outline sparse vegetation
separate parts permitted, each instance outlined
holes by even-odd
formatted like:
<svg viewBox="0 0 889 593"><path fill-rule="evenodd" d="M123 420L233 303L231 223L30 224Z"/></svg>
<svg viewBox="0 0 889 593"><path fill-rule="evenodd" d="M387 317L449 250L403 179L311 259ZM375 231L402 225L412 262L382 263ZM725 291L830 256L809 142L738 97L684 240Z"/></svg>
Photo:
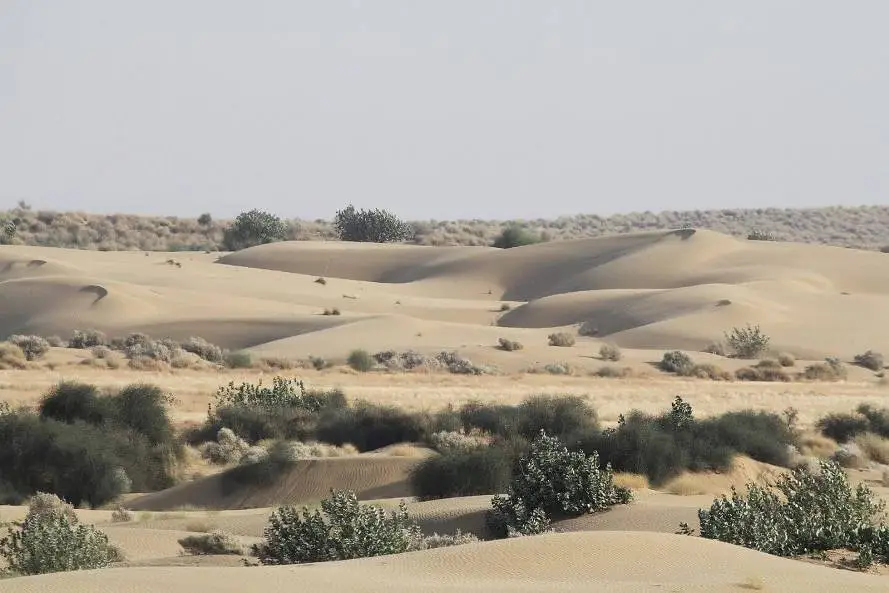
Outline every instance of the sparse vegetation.
<svg viewBox="0 0 889 593"><path fill-rule="evenodd" d="M215 530L210 533L199 535L192 535L179 539L178 542L185 552L192 555L240 555L244 553L243 547L236 537L223 531Z"/></svg>
<svg viewBox="0 0 889 593"><path fill-rule="evenodd" d="M834 358L828 358L825 362L808 365L800 375L801 379L813 381L836 381L843 380L847 377L847 372L840 361Z"/></svg>
<svg viewBox="0 0 889 593"><path fill-rule="evenodd" d="M68 348L81 349L87 349L98 346L108 346L108 341L107 336L102 332L98 330L85 330L87 331L74 330L73 334L68 343Z"/></svg>
<svg viewBox="0 0 889 593"><path fill-rule="evenodd" d="M784 353L778 353L777 360L781 367L791 367L795 366L796 361L794 355L784 352Z"/></svg>
<svg viewBox="0 0 889 593"><path fill-rule="evenodd" d="M550 346L567 347L574 346L576 342L574 336L566 332L556 332L558 333L553 333L548 336L548 342Z"/></svg>
<svg viewBox="0 0 889 593"><path fill-rule="evenodd" d="M27 361L33 361L38 360L44 357L50 348L49 342L40 336L32 335L14 335L9 337L8 341L21 349Z"/></svg>
<svg viewBox="0 0 889 593"><path fill-rule="evenodd" d="M499 345L497 346L502 350L511 352L516 351L523 349L523 346L520 342L506 339L504 338L498 338Z"/></svg>
<svg viewBox="0 0 889 593"><path fill-rule="evenodd" d="M622 353L620 349L615 345L611 344L603 344L600 348L600 358L607 361L611 361L615 362L620 361L622 357Z"/></svg>
<svg viewBox="0 0 889 593"><path fill-rule="evenodd" d="M495 238L492 244L493 247L505 249L534 244L542 241L540 235L534 233L528 229L517 225L509 225Z"/></svg>
<svg viewBox="0 0 889 593"><path fill-rule="evenodd" d="M869 350L862 354L855 355L854 360L854 364L873 371L879 371L883 369L885 365L883 356L881 353Z"/></svg>
<svg viewBox="0 0 889 593"><path fill-rule="evenodd" d="M670 372L686 376L690 374L694 364L690 356L680 351L669 351L664 354L658 366L662 370L666 372Z"/></svg>

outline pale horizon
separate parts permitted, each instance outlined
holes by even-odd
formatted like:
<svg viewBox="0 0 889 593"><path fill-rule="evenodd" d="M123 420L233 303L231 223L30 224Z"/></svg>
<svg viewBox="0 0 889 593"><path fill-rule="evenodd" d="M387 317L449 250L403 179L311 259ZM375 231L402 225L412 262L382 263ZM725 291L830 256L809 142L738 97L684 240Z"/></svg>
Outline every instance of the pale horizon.
<svg viewBox="0 0 889 593"><path fill-rule="evenodd" d="M389 209L406 219L549 219L572 215L736 208L798 208L884 204L889 191L889 41L884 34L889 5L871 0L844 7L832 2L750 2L730 8L697 2L477 2L421 3L397 2L157 2L139 5L100 0L75 3L11 0L0 8L0 209L24 200L37 209L194 217L206 211L221 219L257 207L287 218L328 219L342 206Z"/></svg>

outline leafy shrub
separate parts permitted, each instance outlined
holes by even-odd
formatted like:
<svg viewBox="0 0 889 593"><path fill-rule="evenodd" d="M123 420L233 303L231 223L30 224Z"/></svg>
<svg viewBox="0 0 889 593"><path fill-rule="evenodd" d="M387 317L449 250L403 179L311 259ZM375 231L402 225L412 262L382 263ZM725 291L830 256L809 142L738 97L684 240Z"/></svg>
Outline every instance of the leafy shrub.
<svg viewBox="0 0 889 593"><path fill-rule="evenodd" d="M684 471L727 470L735 454L744 453L758 460L779 465L790 464L788 445L793 443L794 437L786 423L778 415L746 411L734 412L703 420L695 419L690 405L678 396L672 404L670 411L659 416L653 416L634 411L627 416L621 416L616 428L607 429L598 434L592 432L577 438L577 447L587 452L598 451L603 462L610 462L617 471L646 475L653 485L660 485Z"/></svg>
<svg viewBox="0 0 889 593"><path fill-rule="evenodd" d="M492 246L496 248L506 249L539 243L542 239L539 235L527 229L517 225L512 224L503 229L499 236L495 238Z"/></svg>
<svg viewBox="0 0 889 593"><path fill-rule="evenodd" d="M819 461L819 471L815 472L807 467L801 467L765 487L753 483L747 484L747 496L742 496L733 487L731 498L724 496L714 501L709 510L699 510L700 536L743 546L779 556L792 556L843 548L857 550L865 546L884 558L889 550L886 528L874 523L875 517L883 512L884 504L863 484L853 489L842 469L835 462Z"/></svg>
<svg viewBox="0 0 889 593"><path fill-rule="evenodd" d="M867 419L858 414L849 414L831 413L819 419L816 425L822 434L840 443L848 442L858 435L867 432L869 428L869 424Z"/></svg>
<svg viewBox="0 0 889 593"><path fill-rule="evenodd" d="M21 348L27 361L34 361L43 358L50 348L48 341L39 336L33 335L13 335L8 338L9 342Z"/></svg>
<svg viewBox="0 0 889 593"><path fill-rule="evenodd" d="M748 324L745 328L734 327L730 333L726 333L725 338L727 343L735 352L738 357L748 359L755 358L767 349L771 339L763 333L758 325L752 326Z"/></svg>
<svg viewBox="0 0 889 593"><path fill-rule="evenodd" d="M264 542L254 548L254 553L264 565L276 565L341 560L393 554L409 551L414 543L422 538L419 527L410 520L403 501L398 509L387 514L382 508L360 504L352 491L332 491L330 496L321 502L321 510L312 513L305 507L299 512L295 507L289 506L280 507L271 514L268 525L264 531Z"/></svg>
<svg viewBox="0 0 889 593"><path fill-rule="evenodd" d="M385 243L405 241L413 238L414 232L412 227L387 210L376 209L372 210L357 210L350 204L345 208L336 212L333 223L336 234L341 241Z"/></svg>
<svg viewBox="0 0 889 593"><path fill-rule="evenodd" d="M548 519L573 516L601 511L613 505L628 503L632 497L630 490L614 485L610 464L601 469L598 456L595 452L588 456L581 452L570 452L558 438L547 436L544 430L531 443L529 454L520 459L508 488L506 496L497 495L492 500L493 509L488 516L488 526L495 537L505 537L518 533L534 533L544 527Z"/></svg>
<svg viewBox="0 0 889 593"><path fill-rule="evenodd" d="M881 353L869 350L862 354L855 355L854 360L855 364L874 371L878 371L883 369L885 365L883 356Z"/></svg>
<svg viewBox="0 0 889 593"><path fill-rule="evenodd" d="M575 434L598 429L598 418L596 412L583 397L572 395L553 396L549 395L535 395L527 398L520 403L516 411L516 420L515 429L517 433L527 439L533 439L542 429L549 435L564 439L568 439ZM504 436L509 436L509 433L500 432Z"/></svg>
<svg viewBox="0 0 889 593"><path fill-rule="evenodd" d="M451 450L439 456L428 457L411 470L411 483L413 494L422 500L498 493L504 492L510 481L512 458L505 449L498 447L490 447L464 450Z"/></svg>
<svg viewBox="0 0 889 593"><path fill-rule="evenodd" d="M373 369L374 365L374 360L370 353L365 350L359 349L351 351L347 359L347 364L354 370L361 372L367 372Z"/></svg>
<svg viewBox="0 0 889 593"><path fill-rule="evenodd" d="M566 364L562 363L556 363L554 364L546 364L544 367L544 371L550 374L555 375L570 375L572 371L570 367Z"/></svg>
<svg viewBox="0 0 889 593"><path fill-rule="evenodd" d="M253 363L251 355L247 352L239 351L237 352L225 352L223 359L224 364L227 368L236 369L242 369L251 368Z"/></svg>
<svg viewBox="0 0 889 593"><path fill-rule="evenodd" d="M498 341L499 343L498 348L505 351L517 351L523 349L523 346L520 342L506 339L504 338L499 338Z"/></svg>
<svg viewBox="0 0 889 593"><path fill-rule="evenodd" d="M136 519L136 514L132 511L123 507L124 506L118 506L112 513L111 520L115 523L127 522L131 522Z"/></svg>
<svg viewBox="0 0 889 593"><path fill-rule="evenodd" d="M865 433L856 437L855 443L866 457L867 459L883 465L889 464L889 440L876 434Z"/></svg>
<svg viewBox="0 0 889 593"><path fill-rule="evenodd" d="M616 345L608 344L603 344L600 348L600 356L603 360L612 361L616 362L621 360L622 356L622 352Z"/></svg>
<svg viewBox="0 0 889 593"><path fill-rule="evenodd" d="M171 397L158 387L150 384L134 384L123 387L117 394L110 398L110 403L113 408L115 421L139 434L144 435L152 445L159 445L172 443L174 438L173 426L166 409L165 405L171 401Z"/></svg>
<svg viewBox="0 0 889 593"><path fill-rule="evenodd" d="M253 209L239 214L231 225L224 230L222 245L226 251L236 251L250 247L285 240L288 236L289 230L286 224L278 217L264 211Z"/></svg>
<svg viewBox="0 0 889 593"><path fill-rule="evenodd" d="M68 348L79 349L87 349L96 346L103 346L108 345L108 340L106 335L102 332L98 330L85 330L87 331L74 330L73 334L68 343Z"/></svg>
<svg viewBox="0 0 889 593"><path fill-rule="evenodd" d="M553 333L548 336L548 342L550 346L567 347L575 346L576 341L573 335L565 332L556 332L558 333Z"/></svg>
<svg viewBox="0 0 889 593"><path fill-rule="evenodd" d="M669 351L664 353L663 357L658 366L662 371L675 373L681 375L688 375L694 366L692 359L686 353L679 351Z"/></svg>
<svg viewBox="0 0 889 593"><path fill-rule="evenodd" d="M355 406L328 410L322 414L317 427L317 438L321 441L338 445L351 443L360 451L367 451L402 442L424 442L431 432L431 423L429 418L418 414L412 414L393 406L385 406L359 401Z"/></svg>
<svg viewBox="0 0 889 593"><path fill-rule="evenodd" d="M209 362L220 363L224 362L224 355L223 351L220 347L210 343L204 339L199 337L191 337L180 345L184 351L192 353Z"/></svg>
<svg viewBox="0 0 889 593"><path fill-rule="evenodd" d="M41 417L54 419L66 423L71 423L80 420L93 424L100 424L112 416L109 400L100 396L98 389L93 385L82 383L65 381L56 385L48 392L42 398L38 408Z"/></svg>
<svg viewBox="0 0 889 593"><path fill-rule="evenodd" d="M868 423L868 431L884 437L889 437L889 409L885 408L877 409L868 404L861 404L856 408L856 412L866 418Z"/></svg>
<svg viewBox="0 0 889 593"><path fill-rule="evenodd" d="M215 406L241 406L257 408L273 408L285 406L301 408L311 411L316 412L329 405L340 406L345 405L345 397L340 390L322 391L306 389L305 385L302 381L275 376L270 387L264 386L261 378L256 384L244 382L236 386L233 381L218 389L215 398Z"/></svg>
<svg viewBox="0 0 889 593"><path fill-rule="evenodd" d="M244 552L243 547L237 538L221 530L215 530L210 533L198 535L191 535L177 540L179 544L187 554L196 555L240 555Z"/></svg>
<svg viewBox="0 0 889 593"><path fill-rule="evenodd" d="M8 527L8 535L0 540L0 555L6 562L5 574L18 576L35 575L66 571L104 568L113 563L123 559L121 552L108 542L107 536L93 527L80 524L74 514L61 509L41 509L31 508L23 521Z"/></svg>

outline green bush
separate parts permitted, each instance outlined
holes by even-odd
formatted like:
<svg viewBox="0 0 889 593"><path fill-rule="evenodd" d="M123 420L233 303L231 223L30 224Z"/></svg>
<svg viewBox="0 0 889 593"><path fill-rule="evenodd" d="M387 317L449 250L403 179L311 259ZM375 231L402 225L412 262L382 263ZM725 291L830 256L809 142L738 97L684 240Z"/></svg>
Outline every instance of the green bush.
<svg viewBox="0 0 889 593"><path fill-rule="evenodd" d="M264 211L255 209L239 214L232 224L224 231L222 243L225 251L235 251L263 244L286 240L289 234L288 225L278 217Z"/></svg>
<svg viewBox="0 0 889 593"><path fill-rule="evenodd" d="M243 382L238 386L232 381L216 390L215 403L216 407L235 406L255 408L269 408L290 407L301 408L313 412L317 412L326 407L333 406L341 407L345 405L345 397L340 390L323 391L307 389L303 381L276 376L273 380L271 386L264 386L261 379L256 383Z"/></svg>
<svg viewBox="0 0 889 593"><path fill-rule="evenodd" d="M389 211L379 209L369 210L357 210L350 204L345 208L336 212L333 223L336 234L341 241L385 243L405 241L414 237L414 229Z"/></svg>
<svg viewBox="0 0 889 593"><path fill-rule="evenodd" d="M439 456L429 457L412 469L411 476L412 490L415 496L422 500L501 493L505 491L510 481L513 460L508 451L500 447L488 447L469 450L447 452Z"/></svg>
<svg viewBox="0 0 889 593"><path fill-rule="evenodd" d="M503 229L499 236L495 238L492 247L505 249L540 243L542 240L540 236L527 229L517 225L510 225Z"/></svg>
<svg viewBox="0 0 889 593"><path fill-rule="evenodd" d="M0 555L6 562L5 574L11 576L35 575L66 571L95 569L102 568L123 559L121 551L109 543L106 535L92 526L82 525L73 514L60 509L31 509L24 520L8 527L8 535L0 540Z"/></svg>
<svg viewBox="0 0 889 593"><path fill-rule="evenodd" d="M652 484L660 485L684 471L727 470L735 454L742 453L760 461L785 466L790 464L788 445L794 443L794 436L781 417L773 414L748 411L733 412L703 420L695 419L690 405L677 396L670 411L657 417L633 411L627 417L621 416L617 427L597 433L591 432L578 439L576 446L587 452L598 451L603 462L610 462L615 470L646 475Z"/></svg>
<svg viewBox="0 0 889 593"><path fill-rule="evenodd" d="M430 416L419 414L412 414L393 406L386 406L363 402L358 402L353 407L349 407L326 410L320 417L317 429L317 439L323 442L339 445L350 443L363 452L402 442L426 442L434 429Z"/></svg>
<svg viewBox="0 0 889 593"><path fill-rule="evenodd" d="M658 366L662 371L675 373L681 375L689 375L695 364L688 355L680 351L669 351L664 354Z"/></svg>
<svg viewBox="0 0 889 593"><path fill-rule="evenodd" d="M867 419L857 414L831 413L819 419L816 424L817 427L823 435L834 440L839 443L845 443L853 439L858 435L868 432L869 426Z"/></svg>
<svg viewBox="0 0 889 593"><path fill-rule="evenodd" d="M171 397L158 387L150 384L133 384L123 388L116 394L109 398L116 422L146 437L152 445L160 445L172 443L174 439L174 430L165 405L171 402Z"/></svg>
<svg viewBox="0 0 889 593"><path fill-rule="evenodd" d="M228 352L224 353L223 360L225 367L233 369L244 369L251 368L253 363L252 356L247 352L239 351L237 352Z"/></svg>
<svg viewBox="0 0 889 593"><path fill-rule="evenodd" d="M842 548L856 550L866 547L868 552L886 558L889 548L886 527L875 524L875 518L883 512L884 505L863 483L853 490L844 471L833 461L819 461L819 472L804 466L778 478L774 484L763 486L753 483L747 484L747 496L742 496L733 487L731 498L724 496L714 501L709 510L699 510L700 532L702 537L718 540L781 556L795 556Z"/></svg>
<svg viewBox="0 0 889 593"><path fill-rule="evenodd" d="M99 424L111 418L113 414L108 398L102 397L95 386L83 383L65 381L56 385L46 394L42 398L38 408L41 417L54 419L61 422L72 423L78 419L92 424Z"/></svg>
<svg viewBox="0 0 889 593"><path fill-rule="evenodd" d="M767 349L771 339L763 333L758 325L752 326L748 324L745 328L734 327L730 333L725 333L725 338L727 343L735 352L738 357L746 359L750 359L755 358Z"/></svg>
<svg viewBox="0 0 889 593"><path fill-rule="evenodd" d="M574 434L598 429L598 418L596 412L583 397L572 395L535 395L527 398L517 407L516 414L517 421L515 427L518 434L531 441L542 429L548 434L565 440L570 439ZM502 432L503 437L509 434Z"/></svg>
<svg viewBox="0 0 889 593"><path fill-rule="evenodd" d="M34 361L42 358L50 351L50 346L49 342L40 336L32 335L13 335L8 338L8 341L20 347L24 354L27 361Z"/></svg>
<svg viewBox="0 0 889 593"><path fill-rule="evenodd" d="M588 456L581 452L570 452L558 438L546 435L544 430L531 443L529 454L521 458L514 472L505 496L495 496L492 500L493 510L489 513L487 522L493 536L505 537L518 533L533 533L545 528L548 519L576 516L601 511L615 505L628 503L632 497L630 490L614 485L611 466L600 467L598 455L594 452Z"/></svg>
<svg viewBox="0 0 889 593"><path fill-rule="evenodd" d="M347 365L354 370L360 372L367 372L373 369L374 365L374 359L372 355L365 350L359 349L351 351L347 359Z"/></svg>
<svg viewBox="0 0 889 593"><path fill-rule="evenodd" d="M422 537L419 527L410 520L403 502L399 508L387 514L382 508L360 504L352 491L332 491L330 497L321 502L321 510L312 513L305 506L301 513L293 506L282 506L272 513L264 533L264 542L254 548L254 553L264 565L277 565L341 560L394 554L409 551Z"/></svg>

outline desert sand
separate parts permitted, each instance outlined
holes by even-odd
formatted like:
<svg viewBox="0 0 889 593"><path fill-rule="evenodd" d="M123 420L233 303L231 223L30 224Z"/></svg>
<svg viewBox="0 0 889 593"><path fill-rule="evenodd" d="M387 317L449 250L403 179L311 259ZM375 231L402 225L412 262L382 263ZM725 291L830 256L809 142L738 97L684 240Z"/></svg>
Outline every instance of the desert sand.
<svg viewBox="0 0 889 593"><path fill-rule="evenodd" d="M702 415L743 408L778 411L793 405L805 424L830 411L848 411L860 403L882 404L889 389L873 372L850 365L847 381L776 383L718 382L667 376L653 366L665 350L686 349L697 362L713 362L730 371L746 363L699 352L733 327L757 323L771 338L771 348L810 362L834 355L847 362L866 350L889 351L889 255L828 246L746 241L707 231L648 232L541 244L511 249L353 244L323 241L274 243L231 254L194 253L95 252L27 246L0 246L0 334L70 335L74 329L98 329L115 336L137 331L182 340L195 336L260 357L304 359L313 354L341 363L352 349L436 352L449 349L498 371L493 375L465 376L424 372L359 374L344 368L286 371L317 387L342 387L349 397L429 410L474 399L514 403L533 393L585 394L606 423L631 408L659 412L679 393ZM354 489L362 499L393 505L404 498L424 532L479 531L490 496L420 502L411 499L406 476L425 452L404 447L385 452L302 462L270 487L224 491L217 475L202 476L165 491L132 496L126 504L138 514L138 520L111 524L111 510L78 510L82 520L99 525L127 554L127 567L12 579L0 583L1 591L128 591L172 593L190 591L508 591L886 591L886 578L782 559L722 543L673 534L681 520L695 524L697 510L733 485L776 475L777 470L742 458L728 474L695 476L688 497L642 489L631 505L558 525L562 533L342 562L290 567L240 567L234 558L179 556L178 537L220 527L250 544L259 538L269 514L276 504L316 504L332 487ZM108 370L80 364L90 352L56 348L41 369L0 371L0 401L33 405L47 388L62 379L79 379L101 386L120 386L138 381L155 383L177 397L172 411L177 421L201 421L218 385L282 374L277 370ZM579 336L573 348L549 347L546 335L560 330L575 333L582 322L599 329L595 337ZM602 379L587 373L614 364L631 369L629 378ZM567 377L524 371L563 362L580 371ZM605 342L620 346L624 356L618 364L601 361L598 348ZM509 353L495 348L500 337L521 341L525 349ZM0 507L3 521L23 517L22 507ZM322 315L330 308L340 308L342 315ZM877 482L863 473L854 479Z"/></svg>

